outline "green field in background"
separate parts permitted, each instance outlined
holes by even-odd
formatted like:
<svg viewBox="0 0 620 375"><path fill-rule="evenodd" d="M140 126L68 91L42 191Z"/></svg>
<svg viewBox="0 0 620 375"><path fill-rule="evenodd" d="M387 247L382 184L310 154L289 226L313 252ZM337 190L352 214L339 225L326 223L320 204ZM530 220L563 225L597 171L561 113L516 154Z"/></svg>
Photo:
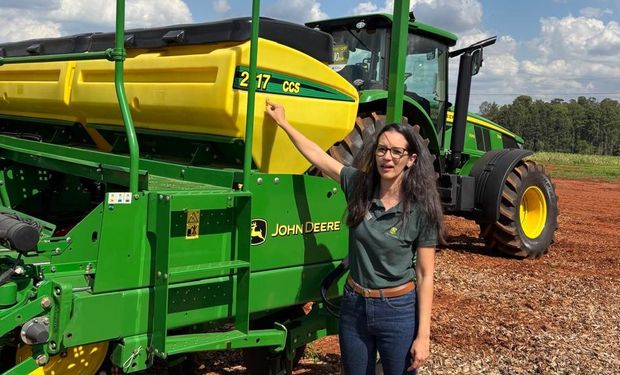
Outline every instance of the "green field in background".
<svg viewBox="0 0 620 375"><path fill-rule="evenodd" d="M558 153L540 152L532 155L531 159L545 166L550 173L552 177L571 179L591 179L609 181L620 181L620 156L611 156L589 155Z"/></svg>

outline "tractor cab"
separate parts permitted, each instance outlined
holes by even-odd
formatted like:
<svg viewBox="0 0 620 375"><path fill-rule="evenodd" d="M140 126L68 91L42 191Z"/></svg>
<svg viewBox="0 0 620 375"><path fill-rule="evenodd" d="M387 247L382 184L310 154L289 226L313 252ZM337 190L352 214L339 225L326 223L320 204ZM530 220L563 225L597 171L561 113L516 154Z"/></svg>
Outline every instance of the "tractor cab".
<svg viewBox="0 0 620 375"><path fill-rule="evenodd" d="M376 14L308 23L307 26L319 29L332 35L334 39L334 61L330 66L360 91L360 103L375 100L377 91L384 92L388 90L390 47L392 20L390 15ZM409 36L407 42L404 79L405 87L405 95L418 104L438 127L443 125L448 103L447 96L449 47L455 44L457 36L421 23L410 17L409 24Z"/></svg>

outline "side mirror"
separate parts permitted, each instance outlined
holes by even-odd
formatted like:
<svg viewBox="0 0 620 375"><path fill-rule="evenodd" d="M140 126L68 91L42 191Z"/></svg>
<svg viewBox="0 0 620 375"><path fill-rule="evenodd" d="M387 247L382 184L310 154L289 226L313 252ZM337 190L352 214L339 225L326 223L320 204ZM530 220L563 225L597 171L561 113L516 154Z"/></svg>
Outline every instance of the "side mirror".
<svg viewBox="0 0 620 375"><path fill-rule="evenodd" d="M482 65L483 59L483 49L479 49L472 52L472 67L471 74L472 76L477 75Z"/></svg>

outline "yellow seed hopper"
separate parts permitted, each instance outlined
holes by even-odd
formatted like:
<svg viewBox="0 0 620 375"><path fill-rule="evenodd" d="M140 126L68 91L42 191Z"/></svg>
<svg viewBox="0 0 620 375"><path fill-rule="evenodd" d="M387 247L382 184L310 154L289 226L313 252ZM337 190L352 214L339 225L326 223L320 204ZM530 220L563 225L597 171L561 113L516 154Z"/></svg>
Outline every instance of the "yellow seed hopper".
<svg viewBox="0 0 620 375"><path fill-rule="evenodd" d="M243 139L245 133L249 56L250 19L244 18L206 24L172 26L163 28L128 31L126 41L128 57L125 63L125 88L137 133L144 129L175 133L219 136ZM331 38L327 34L299 25L267 19L262 19L259 46L253 156L255 164L262 171L270 173L302 173L310 166L293 147L285 134L263 114L267 98L285 105L289 121L325 150L346 136L354 123L358 104L357 90L325 63L331 59ZM57 120L82 124L94 134L93 130L116 125L121 132L122 121L114 88L114 64L108 61L72 61L66 62L35 63L0 66L0 116ZM64 38L21 42L0 46L0 53L7 57L31 54L94 51L112 47L114 34L88 34Z"/></svg>

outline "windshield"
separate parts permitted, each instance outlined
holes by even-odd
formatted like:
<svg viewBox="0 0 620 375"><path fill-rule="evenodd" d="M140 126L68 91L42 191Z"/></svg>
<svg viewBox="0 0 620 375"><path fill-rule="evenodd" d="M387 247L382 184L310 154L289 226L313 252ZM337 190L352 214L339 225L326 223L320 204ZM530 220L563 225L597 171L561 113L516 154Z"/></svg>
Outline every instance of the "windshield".
<svg viewBox="0 0 620 375"><path fill-rule="evenodd" d="M439 114L444 111L447 97L447 77L448 47L444 44L424 36L409 33L408 47L405 70L405 94L418 101L421 105L429 114L435 124L440 124L439 118Z"/></svg>
<svg viewBox="0 0 620 375"><path fill-rule="evenodd" d="M330 30L334 40L334 62L331 67L360 90L378 89L387 91L387 70L386 57L389 50L388 29L384 27L378 28L364 28L360 29L341 27ZM405 65L405 94L419 103L439 129L443 126L447 101L448 45L419 34L409 33L408 44Z"/></svg>
<svg viewBox="0 0 620 375"><path fill-rule="evenodd" d="M334 62L331 67L351 83L359 89L385 89L387 85L385 81L387 74L385 74L385 53L387 52L386 41L386 31L384 28L378 29L371 29L367 28L359 29L351 29L344 27L330 31L335 41L334 49Z"/></svg>

